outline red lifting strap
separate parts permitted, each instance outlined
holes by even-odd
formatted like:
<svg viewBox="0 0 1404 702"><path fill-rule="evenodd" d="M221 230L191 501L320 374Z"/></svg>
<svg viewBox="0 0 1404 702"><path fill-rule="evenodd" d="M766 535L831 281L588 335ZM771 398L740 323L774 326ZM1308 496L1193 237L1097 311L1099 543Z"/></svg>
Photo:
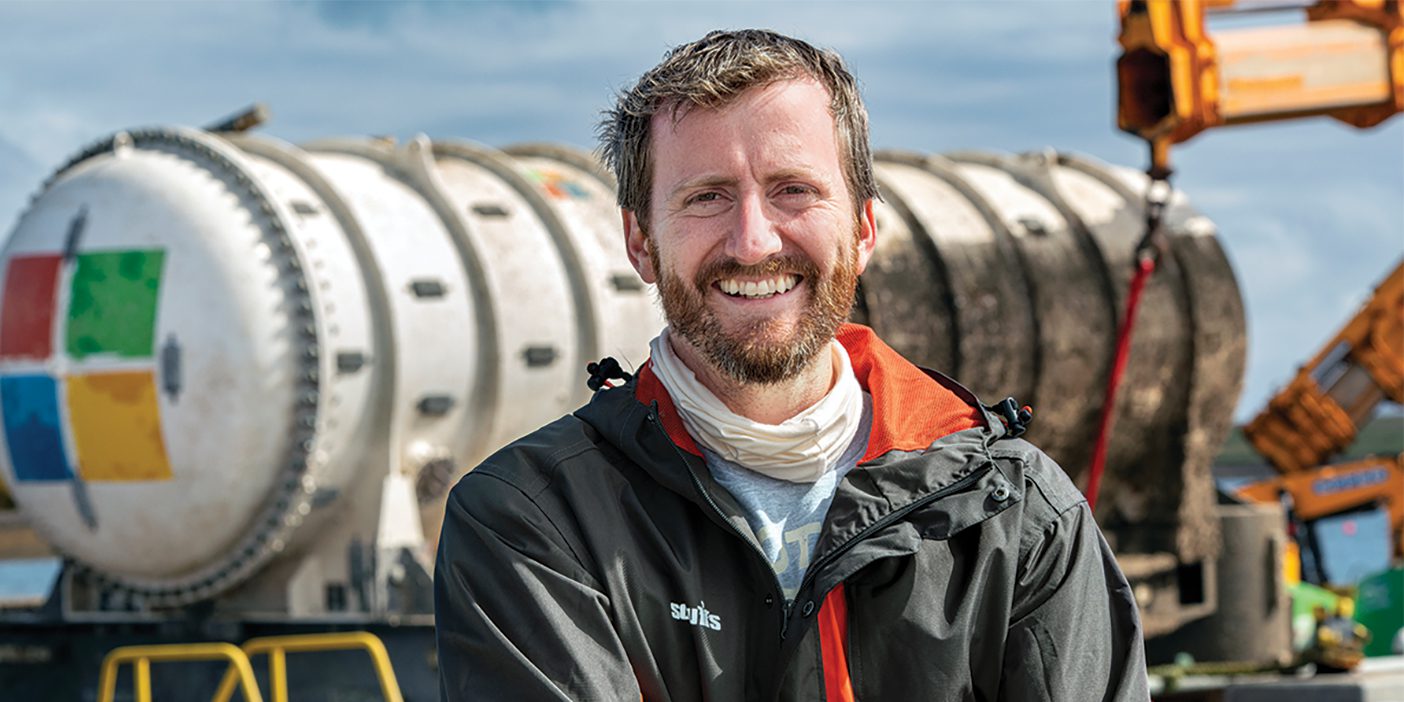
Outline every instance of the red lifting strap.
<svg viewBox="0 0 1404 702"><path fill-rule="evenodd" d="M1107 386L1091 466L1086 495L1090 510L1095 508L1105 462L1106 448L1112 422L1117 391L1125 369L1136 313L1144 286L1156 267L1154 256L1140 256L1135 274L1130 284L1126 312L1118 333L1115 355L1111 373Z"/></svg>

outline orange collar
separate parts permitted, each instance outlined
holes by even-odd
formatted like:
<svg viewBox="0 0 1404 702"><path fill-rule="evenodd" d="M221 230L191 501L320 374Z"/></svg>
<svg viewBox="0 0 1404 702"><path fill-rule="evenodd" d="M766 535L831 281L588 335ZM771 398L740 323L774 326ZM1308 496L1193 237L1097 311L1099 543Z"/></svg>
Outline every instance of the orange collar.
<svg viewBox="0 0 1404 702"><path fill-rule="evenodd" d="M867 450L861 462L866 462L894 450L911 451L924 449L943 436L983 424L980 412L889 347L868 327L856 324L844 324L835 336L849 353L854 372L860 384L872 397L873 415ZM635 398L645 404L656 402L662 423L669 436L678 447L695 455L701 455L696 443L687 431L665 387L653 372L649 361L639 370L636 377Z"/></svg>

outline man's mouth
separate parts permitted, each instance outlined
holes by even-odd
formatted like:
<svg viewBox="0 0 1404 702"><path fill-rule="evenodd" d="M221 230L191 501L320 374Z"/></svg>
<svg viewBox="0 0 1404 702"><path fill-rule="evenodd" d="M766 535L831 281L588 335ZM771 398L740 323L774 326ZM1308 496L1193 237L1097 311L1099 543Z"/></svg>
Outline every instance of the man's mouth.
<svg viewBox="0 0 1404 702"><path fill-rule="evenodd" d="M797 286L801 280L800 276L791 274L773 276L759 280L745 281L733 278L725 278L718 281L717 286L724 294L734 297L750 299L763 299L783 294Z"/></svg>

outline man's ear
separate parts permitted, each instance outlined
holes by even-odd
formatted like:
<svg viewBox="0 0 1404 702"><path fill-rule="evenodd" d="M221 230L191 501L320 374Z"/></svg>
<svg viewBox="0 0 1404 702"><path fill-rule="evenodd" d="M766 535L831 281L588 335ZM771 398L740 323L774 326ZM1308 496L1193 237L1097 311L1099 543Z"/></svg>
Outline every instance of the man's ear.
<svg viewBox="0 0 1404 702"><path fill-rule="evenodd" d="M865 202L858 224L858 257L857 266L859 274L863 272L875 249L876 243L876 225L874 211L874 200L870 199Z"/></svg>
<svg viewBox="0 0 1404 702"><path fill-rule="evenodd" d="M645 283L652 284L657 282L655 263L652 259L647 244L647 236L640 225L634 212L625 208L621 208L621 214L626 246L626 251L631 264Z"/></svg>

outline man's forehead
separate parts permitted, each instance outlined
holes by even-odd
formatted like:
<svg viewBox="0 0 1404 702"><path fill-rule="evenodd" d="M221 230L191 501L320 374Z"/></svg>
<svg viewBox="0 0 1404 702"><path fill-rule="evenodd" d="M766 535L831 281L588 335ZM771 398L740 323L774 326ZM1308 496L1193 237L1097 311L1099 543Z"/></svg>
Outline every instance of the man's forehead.
<svg viewBox="0 0 1404 702"><path fill-rule="evenodd" d="M748 152L747 157L763 156L774 168L796 168L830 154L838 158L837 131L828 104L827 90L815 80L784 80L752 88L723 106L690 105L675 118L671 109L658 111L653 117L649 144L655 185L665 185L660 179L674 180L681 174L669 173L683 161L690 171L709 162L722 162L740 156L744 144L761 152ZM833 135L832 149L816 148L814 134Z"/></svg>
<svg viewBox="0 0 1404 702"><path fill-rule="evenodd" d="M812 89L822 95L826 104L832 97L827 87L816 78L805 74L796 74L780 77L754 85L724 99L719 98L714 102L699 102L676 98L658 105L650 120L650 132L655 135L663 130L674 131L679 128L689 115L696 113L724 113L740 109L756 109L775 99L788 88L800 86Z"/></svg>

